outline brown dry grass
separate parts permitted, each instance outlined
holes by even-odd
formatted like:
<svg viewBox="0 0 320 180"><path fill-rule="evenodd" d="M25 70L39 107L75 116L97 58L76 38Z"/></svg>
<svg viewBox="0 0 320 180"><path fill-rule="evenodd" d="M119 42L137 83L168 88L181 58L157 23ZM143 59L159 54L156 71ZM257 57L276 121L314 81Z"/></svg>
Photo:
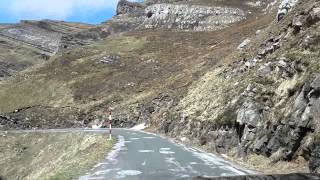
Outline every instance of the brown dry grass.
<svg viewBox="0 0 320 180"><path fill-rule="evenodd" d="M186 32L149 30L126 33L110 37L104 40L82 48L77 48L56 56L44 66L28 72L22 76L11 81L5 82L0 90L0 112L9 112L15 109L33 105L72 106L89 108L101 104L106 104L113 101L119 104L134 104L148 101L162 92L167 92L178 98L183 97L190 85L207 71L219 64L224 64L232 59L228 57L234 49L244 38L254 34L255 29L263 28L271 17L265 16L257 19L253 18L237 23L230 27L223 30L208 32ZM109 65L100 63L99 59L114 53L120 57L115 63Z"/></svg>
<svg viewBox="0 0 320 180"><path fill-rule="evenodd" d="M104 134L82 133L18 133L11 133L5 134L1 133L0 138L0 172L1 176L7 179L71 179L76 178L80 175L84 174L88 169L92 167L106 155L114 143L114 141L108 141Z"/></svg>

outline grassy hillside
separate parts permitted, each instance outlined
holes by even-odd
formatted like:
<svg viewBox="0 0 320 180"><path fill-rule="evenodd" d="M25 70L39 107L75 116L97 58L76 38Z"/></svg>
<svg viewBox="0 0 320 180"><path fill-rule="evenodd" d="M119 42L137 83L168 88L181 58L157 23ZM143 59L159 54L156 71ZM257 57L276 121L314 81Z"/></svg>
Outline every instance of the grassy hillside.
<svg viewBox="0 0 320 180"><path fill-rule="evenodd" d="M265 27L265 23L271 19L267 16L263 16L257 19L253 18L236 24L232 27L223 30L210 32L188 32L145 30L119 34L111 36L101 41L82 47L66 51L55 56L42 66L31 70L16 77L1 82L0 95L0 112L9 114L13 117L20 117L19 112L27 115L32 113L32 108L54 108L59 110L51 113L56 113L66 107L74 108L91 115L93 119L101 114L110 106L114 106L116 113L132 115L132 119L125 119L119 114L119 119L125 123L132 120L139 109L149 103L162 94L168 94L176 99L182 98L190 85L209 69L229 60L222 57L229 57L230 52L242 41L244 37L254 33L254 29ZM76 117L74 121L84 121L80 117ZM17 113L12 113L17 109L23 109ZM49 119L45 117L41 115L41 119ZM27 108L28 112L22 112Z"/></svg>

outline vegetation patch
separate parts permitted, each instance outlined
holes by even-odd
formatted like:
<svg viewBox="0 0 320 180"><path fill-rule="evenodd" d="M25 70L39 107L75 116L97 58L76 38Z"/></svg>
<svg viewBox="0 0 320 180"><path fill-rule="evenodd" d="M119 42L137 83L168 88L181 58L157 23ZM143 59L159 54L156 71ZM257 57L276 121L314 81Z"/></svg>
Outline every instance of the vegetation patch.
<svg viewBox="0 0 320 180"><path fill-rule="evenodd" d="M77 133L1 133L0 142L0 174L6 179L75 179L84 173L105 157L107 153L112 147L115 142L115 139L109 141L105 134L83 133Z"/></svg>

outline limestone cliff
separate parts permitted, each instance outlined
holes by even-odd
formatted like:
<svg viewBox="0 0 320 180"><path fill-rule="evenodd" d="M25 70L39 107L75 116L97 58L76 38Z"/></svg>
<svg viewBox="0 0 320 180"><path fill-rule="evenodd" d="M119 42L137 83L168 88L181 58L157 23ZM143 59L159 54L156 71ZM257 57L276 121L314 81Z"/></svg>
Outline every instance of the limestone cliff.
<svg viewBox="0 0 320 180"><path fill-rule="evenodd" d="M194 30L198 31L213 30L224 28L228 24L230 24L241 20L246 16L242 10L233 8L213 7L202 6L196 5L183 5L161 4L155 4L150 6L145 9L147 17L143 22L142 27L147 28L160 28L171 29Z"/></svg>

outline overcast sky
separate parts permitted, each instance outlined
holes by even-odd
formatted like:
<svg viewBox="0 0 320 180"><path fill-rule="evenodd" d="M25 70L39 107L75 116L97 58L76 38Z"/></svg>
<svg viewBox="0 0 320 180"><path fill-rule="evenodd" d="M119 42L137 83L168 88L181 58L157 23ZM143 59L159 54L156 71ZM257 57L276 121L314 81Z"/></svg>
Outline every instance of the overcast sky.
<svg viewBox="0 0 320 180"><path fill-rule="evenodd" d="M0 23L8 23L17 22L21 20L29 19L50 19L70 21L90 23L96 24L111 18L115 13L115 11L118 0L0 0Z"/></svg>

